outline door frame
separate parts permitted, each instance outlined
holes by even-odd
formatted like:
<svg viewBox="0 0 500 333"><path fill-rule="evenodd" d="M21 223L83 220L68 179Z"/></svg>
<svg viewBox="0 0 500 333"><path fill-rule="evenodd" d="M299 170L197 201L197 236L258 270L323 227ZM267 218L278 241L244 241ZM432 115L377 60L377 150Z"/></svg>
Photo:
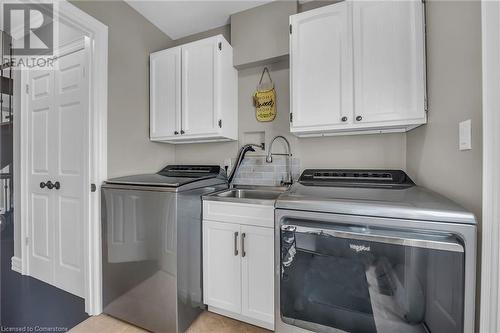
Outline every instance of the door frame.
<svg viewBox="0 0 500 333"><path fill-rule="evenodd" d="M102 313L101 228L100 186L107 177L107 110L108 88L108 27L83 11L65 0L60 0L54 8L54 18L61 20L83 32L89 47L89 61L88 65L89 85L89 156L89 185L86 193L88 200L87 222L84 227L84 287L85 311L90 315L96 315ZM13 258L13 262L20 260L22 275L29 275L28 249L26 240L28 235L29 225L26 209L21 209L28 206L28 169L27 160L28 144L26 137L28 126L26 116L21 116L27 112L27 102L26 95L22 89L20 116L16 117L20 134L17 144L20 177L19 184L14 185L20 190L19 203L16 210L20 213L15 215L20 226L21 239L21 258ZM91 192L90 184L95 184L97 188L95 192ZM22 73L21 83L27 78L27 73ZM33 4L42 1L32 0Z"/></svg>
<svg viewBox="0 0 500 333"><path fill-rule="evenodd" d="M498 130L500 126L500 97L498 93L500 86L500 2L481 0L482 47L483 123L483 180L482 237L480 323L480 332L498 332L500 328L500 321L498 314L500 303L500 209L498 209L498 203L500 199L500 177L497 172L500 168L500 134Z"/></svg>

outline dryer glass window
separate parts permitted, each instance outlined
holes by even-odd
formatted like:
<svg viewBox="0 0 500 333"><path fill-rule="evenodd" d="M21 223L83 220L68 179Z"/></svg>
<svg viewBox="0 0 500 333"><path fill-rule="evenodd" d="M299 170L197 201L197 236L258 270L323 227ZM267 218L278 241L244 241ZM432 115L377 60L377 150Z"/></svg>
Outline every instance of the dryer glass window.
<svg viewBox="0 0 500 333"><path fill-rule="evenodd" d="M355 226L325 225L290 221L281 227L281 255L280 308L282 320L286 323L317 332L331 332L332 328L354 333L389 332L414 333L452 333L463 332L464 290L464 247L455 236L448 234L425 234L394 230L370 229Z"/></svg>

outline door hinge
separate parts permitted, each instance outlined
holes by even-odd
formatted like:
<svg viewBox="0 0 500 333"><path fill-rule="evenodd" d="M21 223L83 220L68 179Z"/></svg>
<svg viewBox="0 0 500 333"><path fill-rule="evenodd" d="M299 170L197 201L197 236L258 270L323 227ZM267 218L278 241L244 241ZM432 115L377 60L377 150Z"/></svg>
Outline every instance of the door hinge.
<svg viewBox="0 0 500 333"><path fill-rule="evenodd" d="M218 49L221 50L222 50L222 44L220 41L218 44Z"/></svg>
<svg viewBox="0 0 500 333"><path fill-rule="evenodd" d="M218 125L221 129L222 127L222 120L220 119L219 118Z"/></svg>
<svg viewBox="0 0 500 333"><path fill-rule="evenodd" d="M25 89L26 94L29 94L29 84L26 84Z"/></svg>
<svg viewBox="0 0 500 333"><path fill-rule="evenodd" d="M292 24L290 24L289 27L289 33L292 34Z"/></svg>
<svg viewBox="0 0 500 333"><path fill-rule="evenodd" d="M290 123L294 122L293 121L293 113L290 113Z"/></svg>
<svg viewBox="0 0 500 333"><path fill-rule="evenodd" d="M96 192L97 188L95 184L93 183L92 182L90 189L91 187L91 192Z"/></svg>

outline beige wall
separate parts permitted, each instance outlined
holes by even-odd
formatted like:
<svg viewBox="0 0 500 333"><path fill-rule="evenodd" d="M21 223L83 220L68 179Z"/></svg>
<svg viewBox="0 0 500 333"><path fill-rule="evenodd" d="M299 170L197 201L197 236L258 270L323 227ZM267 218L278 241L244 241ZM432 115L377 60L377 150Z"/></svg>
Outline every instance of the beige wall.
<svg viewBox="0 0 500 333"><path fill-rule="evenodd" d="M427 6L427 51L429 118L428 124L407 133L407 170L417 183L436 191L459 203L479 216L481 215L482 181L482 143L481 74L481 18L479 1L428 1ZM472 118L472 151L458 151L458 122Z"/></svg>
<svg viewBox="0 0 500 333"><path fill-rule="evenodd" d="M137 12L124 2L120 1L72 1L73 4L108 26L109 30L108 125L108 176L113 177L121 175L156 171L166 164L174 162L175 158L175 150L173 146L166 144L151 142L149 136L149 53L172 46L174 42Z"/></svg>

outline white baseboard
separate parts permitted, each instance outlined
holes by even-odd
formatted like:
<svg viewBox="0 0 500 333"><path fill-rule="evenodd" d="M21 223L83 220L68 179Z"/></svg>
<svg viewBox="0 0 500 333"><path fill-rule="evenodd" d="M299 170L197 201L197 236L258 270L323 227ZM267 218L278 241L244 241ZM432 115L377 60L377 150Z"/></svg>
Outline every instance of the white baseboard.
<svg viewBox="0 0 500 333"><path fill-rule="evenodd" d="M12 271L14 271L18 273L22 274L22 262L21 258L13 256L11 259L11 267Z"/></svg>
<svg viewBox="0 0 500 333"><path fill-rule="evenodd" d="M275 327L274 326L274 319L272 323L271 323L259 320L252 318L239 314L234 313L229 311L214 307L208 306L207 309L210 313L211 312L228 317L244 322L257 326L261 327L274 331Z"/></svg>

